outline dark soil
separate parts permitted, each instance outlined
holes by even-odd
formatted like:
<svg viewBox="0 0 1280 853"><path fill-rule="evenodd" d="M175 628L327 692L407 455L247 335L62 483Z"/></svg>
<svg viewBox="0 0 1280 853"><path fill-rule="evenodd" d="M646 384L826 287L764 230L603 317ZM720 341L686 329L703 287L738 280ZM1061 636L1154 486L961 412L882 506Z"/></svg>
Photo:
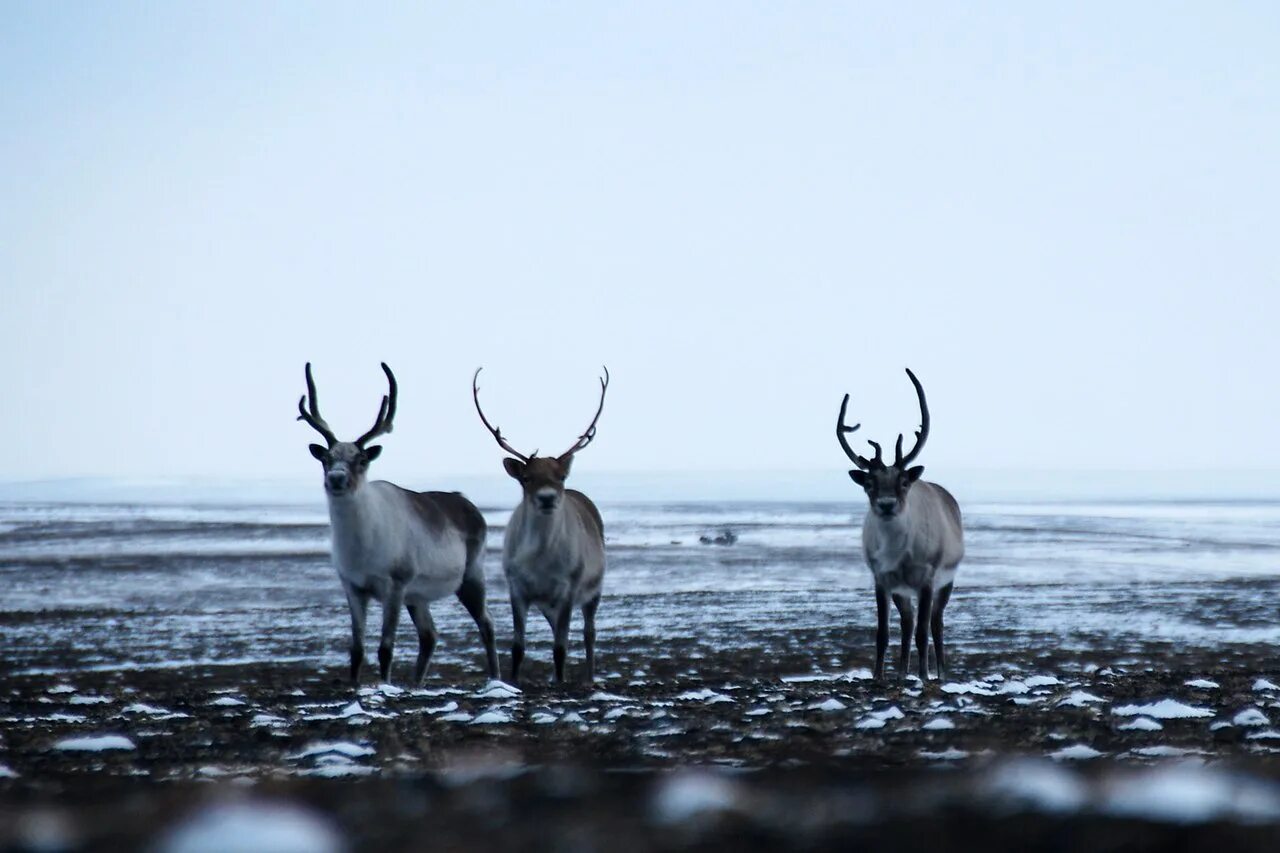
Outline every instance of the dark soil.
<svg viewBox="0 0 1280 853"><path fill-rule="evenodd" d="M1280 694L1254 688L1259 677L1280 683L1271 649L1238 647L1222 652L1154 648L1119 659L1041 651L966 652L956 660L949 682L984 680L978 695L837 676L844 666L820 667L802 651L809 642L847 648L855 644L836 630L788 644L781 655L759 646L709 654L688 641L612 649L597 685L549 686L545 660L531 660L522 696L478 695L486 686L475 670L448 664L433 671L423 691L352 690L338 667L268 664L141 670L77 671L54 675L0 675L0 766L15 775L0 779L0 849L26 849L38 840L33 820L58 827L61 849L130 849L201 804L226 799L280 799L306 804L331 818L354 849L635 850L651 848L816 849L868 845L907 850L999 849L1200 850L1213 846L1245 851L1280 849L1276 824L1209 823L1186 826L1121 819L1085 810L1064 816L1006 808L979 794L990 770L1016 756L1044 757L1079 744L1104 754L1088 762L1060 762L1083 779L1138 771L1173 751L1264 780L1280 780L1280 738L1261 737L1271 726L1230 725L1239 711L1254 708L1280 727ZM733 785L733 803L675 819L656 806L673 768L713 768ZM1212 712L1212 717L1162 720L1160 731L1122 731L1132 718L1114 710L1168 698ZM57 748L64 739L109 734L129 737L133 750L88 752ZM309 747L335 741L370 755L303 754ZM1028 687L1020 678L1053 676L1059 683ZM1083 691L1102 701L1061 704ZM1211 679L1218 688L1191 688L1192 679ZM410 663L401 658L396 673L406 677ZM953 728L923 729L940 718ZM471 722L489 712L494 724Z"/></svg>

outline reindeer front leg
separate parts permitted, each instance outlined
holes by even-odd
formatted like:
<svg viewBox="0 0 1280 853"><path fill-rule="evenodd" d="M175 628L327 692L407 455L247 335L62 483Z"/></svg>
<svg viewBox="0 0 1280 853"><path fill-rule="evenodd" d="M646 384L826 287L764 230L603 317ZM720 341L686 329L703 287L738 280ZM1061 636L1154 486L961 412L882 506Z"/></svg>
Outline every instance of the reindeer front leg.
<svg viewBox="0 0 1280 853"><path fill-rule="evenodd" d="M525 654L525 642L526 620L528 608L528 601L512 586L510 590L510 597L513 619L513 640L511 658L511 684L519 686L519 673Z"/></svg>
<svg viewBox="0 0 1280 853"><path fill-rule="evenodd" d="M392 661L394 641L401 610L404 606L405 584L398 580L393 580L383 603L383 620L378 655L381 680L388 681Z"/></svg>
<svg viewBox="0 0 1280 853"><path fill-rule="evenodd" d="M900 683L906 680L914 621L911 601L908 596L894 594L893 600L900 616L901 647L898 664L898 679Z"/></svg>
<svg viewBox="0 0 1280 853"><path fill-rule="evenodd" d="M565 667L567 655L567 645L573 605L573 597L571 593L555 614L553 626L554 638L553 656L556 684L563 684L565 679Z"/></svg>
<svg viewBox="0 0 1280 853"><path fill-rule="evenodd" d="M882 680L884 675L884 663L889 639L888 604L888 594L884 587L877 585L875 590L877 610L876 651L874 671L874 679L878 681Z"/></svg>
<svg viewBox="0 0 1280 853"><path fill-rule="evenodd" d="M348 602L351 621L352 637L350 647L350 663L349 676L353 685L359 685L359 673L363 662L364 652L363 642L367 613L369 594L367 590L359 589L350 583L344 582L343 586Z"/></svg>
<svg viewBox="0 0 1280 853"><path fill-rule="evenodd" d="M920 589L917 618L916 633L916 644L918 655L918 664L919 674L923 684L929 681L928 659L928 641L931 618L932 590L927 584Z"/></svg>

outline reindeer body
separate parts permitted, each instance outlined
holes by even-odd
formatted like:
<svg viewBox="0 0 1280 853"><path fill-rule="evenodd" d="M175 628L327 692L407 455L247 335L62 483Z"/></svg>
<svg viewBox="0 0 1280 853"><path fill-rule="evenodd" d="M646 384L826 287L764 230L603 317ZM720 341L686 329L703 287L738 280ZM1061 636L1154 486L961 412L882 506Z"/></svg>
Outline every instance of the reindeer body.
<svg viewBox="0 0 1280 853"><path fill-rule="evenodd" d="M404 585L406 603L412 599L432 601L457 592L468 569L482 561L486 525L477 508L459 494L439 492L414 493L386 481L376 481L349 495L328 497L334 567L344 583L366 590L381 603L397 580Z"/></svg>
<svg viewBox="0 0 1280 853"><path fill-rule="evenodd" d="M411 492L387 481L366 481L367 466L381 454L380 446L366 447L366 441L390 431L395 412L396 386L392 372L383 364L391 387L373 429L354 442L340 442L320 416L309 363L306 369L308 395L299 400L300 419L306 421L326 438L327 446L311 445L312 455L323 463L332 537L331 558L346 595L351 618L350 677L357 684L364 656L364 634L369 599L382 604L382 627L378 653L381 678L388 679L401 608L407 608L420 638L414 681L419 684L425 676L437 641L429 603L455 593L477 624L485 648L489 677L498 677L497 658L493 624L486 608L483 563L487 526L479 510L458 492ZM309 395L310 411L303 406Z"/></svg>
<svg viewBox="0 0 1280 853"><path fill-rule="evenodd" d="M918 596L921 589L928 588L935 593L953 583L957 566L964 556L963 531L958 503L946 489L934 483L919 481L908 492L905 511L891 518L883 518L870 508L863 522L862 537L864 556L878 587L883 587L891 594Z"/></svg>
<svg viewBox="0 0 1280 853"><path fill-rule="evenodd" d="M958 564L964 556L963 528L959 506L951 494L940 485L920 480L924 467L908 467L922 449L929 433L929 413L923 389L913 372L907 370L918 396L923 421L914 448L903 456L903 435L898 436L893 465L885 465L880 444L870 441L877 454L870 460L855 453L844 437L861 426L844 426L849 399L845 394L835 432L847 456L858 466L848 474L866 493L870 504L862 528L863 555L875 581L877 616L875 679L882 679L888 640L888 602L891 597L900 615L902 639L898 670L900 680L906 677L913 626L917 647L920 679L928 681L928 640L931 629L939 677L945 678L945 663L943 614L951 593Z"/></svg>
<svg viewBox="0 0 1280 853"><path fill-rule="evenodd" d="M518 679L518 658L523 658L526 613L531 605L542 613L552 628L555 638L554 654L558 680L562 680L569 625L573 608L582 609L584 619L584 640L588 682L594 678L595 613L601 596L605 559L602 519L595 505L580 491L565 489L563 502L551 516L523 501L514 511L505 534L503 561L513 608L516 642L513 648L513 680Z"/></svg>

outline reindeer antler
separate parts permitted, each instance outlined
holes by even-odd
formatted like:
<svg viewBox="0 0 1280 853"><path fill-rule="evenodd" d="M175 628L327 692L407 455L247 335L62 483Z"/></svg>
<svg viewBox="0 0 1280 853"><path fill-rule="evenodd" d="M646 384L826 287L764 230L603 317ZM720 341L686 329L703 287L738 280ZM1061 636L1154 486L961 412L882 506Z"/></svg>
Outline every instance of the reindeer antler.
<svg viewBox="0 0 1280 853"><path fill-rule="evenodd" d="M386 363L382 361L381 368L387 377L389 385L389 394L383 396L377 418L373 427L354 442L357 447L363 448L365 443L381 435L391 433L393 429L393 420L395 416L398 389L396 380L391 370Z"/></svg>
<svg viewBox="0 0 1280 853"><path fill-rule="evenodd" d="M864 470L869 470L875 467L883 467L882 455L880 445L873 441L867 442L876 449L876 455L873 460L869 460L853 451L844 435L857 431L861 427L860 423L850 426L845 426L845 421L850 395L845 393L841 406L836 427L836 435L845 453L855 465Z"/></svg>
<svg viewBox="0 0 1280 853"><path fill-rule="evenodd" d="M595 437L598 420L602 412L610 378L607 366L603 366L604 376L599 380L601 385L601 393L599 405L592 421L570 449L560 455L558 459L563 460L588 446Z"/></svg>
<svg viewBox="0 0 1280 853"><path fill-rule="evenodd" d="M326 439L328 447L332 448L338 441L334 433L319 413L318 406L318 400L312 374L310 361L305 364L305 373L307 392L300 399L298 405L299 415L297 419L305 421L322 435ZM310 412L303 406L309 400Z"/></svg>
<svg viewBox="0 0 1280 853"><path fill-rule="evenodd" d="M916 441L911 451L904 458L902 454L903 435L899 434L897 441L895 455L895 466L906 468L918 456L924 445L929 433L930 417L924 391L921 384L913 372L907 367L906 372L914 386L917 393L921 414L921 428L915 433Z"/></svg>
<svg viewBox="0 0 1280 853"><path fill-rule="evenodd" d="M477 412L484 425L491 433L502 449L524 462L528 462L530 457L517 451L501 434L500 429L492 425L485 416L480 405L478 395L478 377L483 367L477 369L473 377L473 398Z"/></svg>
<svg viewBox="0 0 1280 853"><path fill-rule="evenodd" d="M904 436L899 434L896 441L894 467L904 468L914 460L923 448L929 432L930 418L925 394L921 384L909 367L906 371L916 390L921 411L921 428L915 433L916 441L911 451L904 456L903 451ZM867 441L876 451L875 457L870 460L855 454L844 436L860 428L860 423L851 427L844 425L849 398L847 393L842 403L836 429L837 437L846 454L856 465L864 470L885 467L881 445L874 441Z"/></svg>

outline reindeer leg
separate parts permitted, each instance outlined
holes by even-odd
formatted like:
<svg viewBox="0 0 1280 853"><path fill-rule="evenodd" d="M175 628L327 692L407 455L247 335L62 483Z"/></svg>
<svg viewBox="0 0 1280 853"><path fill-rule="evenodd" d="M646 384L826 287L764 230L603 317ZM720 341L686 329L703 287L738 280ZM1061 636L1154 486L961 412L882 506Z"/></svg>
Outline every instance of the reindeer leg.
<svg viewBox="0 0 1280 853"><path fill-rule="evenodd" d="M359 685L359 675L364 656L364 647L363 642L369 597L369 592L344 581L343 586L347 599L350 613L352 637L350 647L350 662L349 677L353 685Z"/></svg>
<svg viewBox="0 0 1280 853"><path fill-rule="evenodd" d="M900 616L901 647L898 664L898 679L900 683L905 681L908 667L912 635L914 626L914 616L910 599L906 596L894 594L893 600Z"/></svg>
<svg viewBox="0 0 1280 853"><path fill-rule="evenodd" d="M552 626L554 634L554 643L553 654L555 673L555 682L562 685L565 680L565 666L567 655L567 644L572 612L572 595L569 595L558 611L553 614L548 612L548 620Z"/></svg>
<svg viewBox="0 0 1280 853"><path fill-rule="evenodd" d="M399 621L401 608L404 606L405 586L402 582L393 580L389 591L383 602L383 620L378 655L381 679L385 682L389 679L395 636Z"/></svg>
<svg viewBox="0 0 1280 853"><path fill-rule="evenodd" d="M875 681L882 681L884 674L884 664L889 636L888 607L888 594L884 587L877 585L875 591L877 611L876 652L874 671L874 677Z"/></svg>
<svg viewBox="0 0 1280 853"><path fill-rule="evenodd" d="M429 608L428 601L415 601L408 603L407 608L418 634L419 640L419 649L414 674L414 685L421 685L425 678L437 641L437 632Z"/></svg>
<svg viewBox="0 0 1280 853"><path fill-rule="evenodd" d="M934 605L931 621L932 633L937 665L939 681L945 681L946 675L946 667L943 638L944 631L943 612L949 600L953 585L949 583L939 591L937 600Z"/></svg>
<svg viewBox="0 0 1280 853"><path fill-rule="evenodd" d="M927 684L929 679L928 656L928 641L932 600L932 588L926 584L920 589L919 598L916 631L916 644L918 655L918 667L922 684Z"/></svg>
<svg viewBox="0 0 1280 853"><path fill-rule="evenodd" d="M513 639L511 659L511 682L514 686L519 684L519 673L525 654L525 636L528 601L512 587L510 595L513 617Z"/></svg>
<svg viewBox="0 0 1280 853"><path fill-rule="evenodd" d="M493 623L486 606L486 596L483 575L466 575L456 595L476 623L485 649L488 676L491 680L499 678L498 664Z"/></svg>
<svg viewBox="0 0 1280 853"><path fill-rule="evenodd" d="M582 610L584 623L583 628L586 668L586 680L589 684L594 682L596 628L595 627L595 615L600 602L600 596L598 595L583 605Z"/></svg>

